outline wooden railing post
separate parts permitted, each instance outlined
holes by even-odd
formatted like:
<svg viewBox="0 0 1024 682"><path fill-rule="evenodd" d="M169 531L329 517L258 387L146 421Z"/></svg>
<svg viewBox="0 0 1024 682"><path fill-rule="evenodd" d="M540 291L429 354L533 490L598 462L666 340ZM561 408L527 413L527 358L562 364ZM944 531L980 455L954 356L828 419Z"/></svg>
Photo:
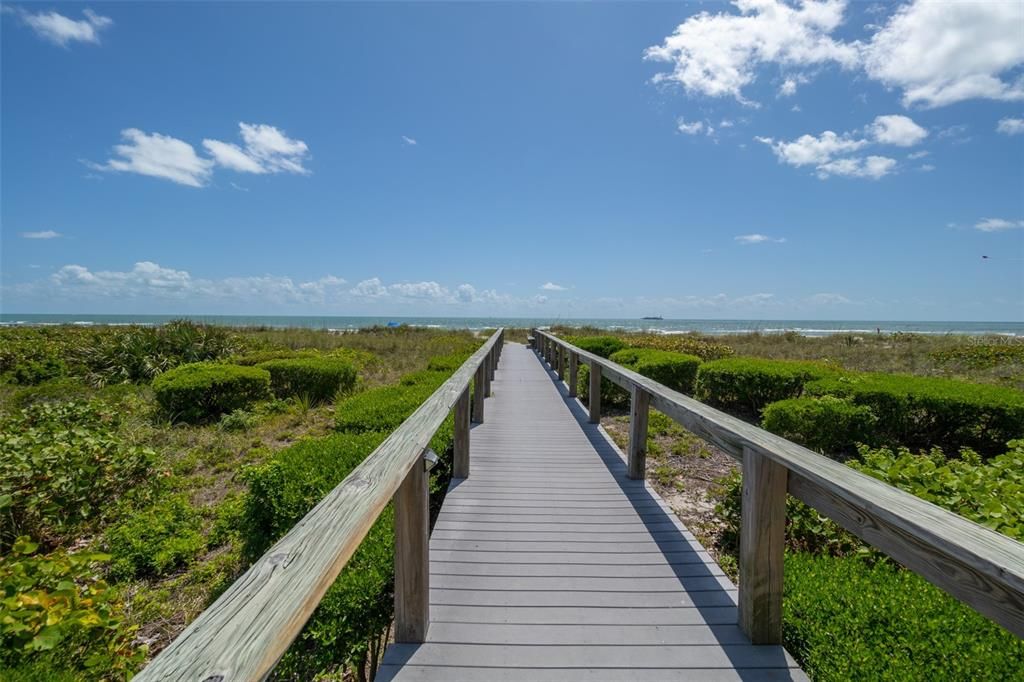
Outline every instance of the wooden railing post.
<svg viewBox="0 0 1024 682"><path fill-rule="evenodd" d="M645 476L647 445L647 438L650 396L648 392L634 385L631 390L630 414L628 452L628 478L635 480L643 480Z"/></svg>
<svg viewBox="0 0 1024 682"><path fill-rule="evenodd" d="M491 357L489 352L482 363L484 378L484 391L485 397L491 397L491 367L490 369Z"/></svg>
<svg viewBox="0 0 1024 682"><path fill-rule="evenodd" d="M475 372L473 383L473 394L472 421L475 423L484 423L485 385L486 381L484 367L482 363Z"/></svg>
<svg viewBox="0 0 1024 682"><path fill-rule="evenodd" d="M590 362L589 387L589 423L600 423L601 405L601 382L602 374L601 367L595 362Z"/></svg>
<svg viewBox="0 0 1024 682"><path fill-rule="evenodd" d="M416 459L394 496L395 570L394 602L395 608L395 642L416 643L425 641L429 623L429 479L423 458Z"/></svg>
<svg viewBox="0 0 1024 682"><path fill-rule="evenodd" d="M743 450L739 575L739 619L741 628L754 644L781 644L782 638L783 563L788 469L745 446Z"/></svg>
<svg viewBox="0 0 1024 682"><path fill-rule="evenodd" d="M556 352L557 356L556 363L558 381L564 381L565 375L565 367L566 363L565 350L562 346L556 344Z"/></svg>
<svg viewBox="0 0 1024 682"><path fill-rule="evenodd" d="M577 397L578 370L579 364L579 355L575 352L569 352L569 397Z"/></svg>
<svg viewBox="0 0 1024 682"><path fill-rule="evenodd" d="M470 395L468 386L457 401L454 407L454 433L452 478L464 479L469 477L470 463Z"/></svg>
<svg viewBox="0 0 1024 682"><path fill-rule="evenodd" d="M497 362L497 356L496 352L492 347L492 350L488 356L489 382L492 382L494 379Z"/></svg>

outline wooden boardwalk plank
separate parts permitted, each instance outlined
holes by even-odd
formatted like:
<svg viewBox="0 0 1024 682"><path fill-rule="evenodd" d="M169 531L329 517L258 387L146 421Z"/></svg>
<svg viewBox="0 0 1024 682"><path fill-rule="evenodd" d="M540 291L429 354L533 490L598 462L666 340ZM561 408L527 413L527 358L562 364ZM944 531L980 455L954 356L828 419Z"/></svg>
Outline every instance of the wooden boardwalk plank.
<svg viewBox="0 0 1024 682"><path fill-rule="evenodd" d="M504 348L487 403L486 423L473 425L470 438L470 479L453 481L430 538L430 626L425 643L389 645L377 680L394 680L785 680L806 678L781 646L752 646L737 625L736 588L648 483L627 479L623 456L597 425L587 423L587 413L530 350L511 342Z"/></svg>

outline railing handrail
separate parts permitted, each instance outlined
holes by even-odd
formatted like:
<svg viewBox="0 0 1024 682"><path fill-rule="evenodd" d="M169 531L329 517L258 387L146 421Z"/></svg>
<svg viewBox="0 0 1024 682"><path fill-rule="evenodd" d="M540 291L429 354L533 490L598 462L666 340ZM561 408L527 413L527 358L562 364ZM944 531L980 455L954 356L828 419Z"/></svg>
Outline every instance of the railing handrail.
<svg viewBox="0 0 1024 682"><path fill-rule="evenodd" d="M478 392L483 395L480 383L488 384L502 342L504 329L500 328L443 384L372 453L275 544L133 679L140 681L183 679L196 682L262 679L270 673L393 496L403 484L414 465L420 463L425 449L456 403L465 404L468 419L468 388L475 375Z"/></svg>
<svg viewBox="0 0 1024 682"><path fill-rule="evenodd" d="M650 405L742 462L750 454L770 460L788 471L786 486L788 492L932 583L1017 635L1024 638L1024 544L806 448L707 405L607 359L584 350L548 332L533 330L534 337L541 337L594 368L599 366L601 375L627 391L641 391L649 395Z"/></svg>

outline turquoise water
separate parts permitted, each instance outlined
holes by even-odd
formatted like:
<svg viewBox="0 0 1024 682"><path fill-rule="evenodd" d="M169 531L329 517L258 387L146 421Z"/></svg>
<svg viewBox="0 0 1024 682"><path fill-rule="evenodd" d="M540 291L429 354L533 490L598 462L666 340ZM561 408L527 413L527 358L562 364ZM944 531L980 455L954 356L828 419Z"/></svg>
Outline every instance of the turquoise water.
<svg viewBox="0 0 1024 682"><path fill-rule="evenodd" d="M575 326L592 326L613 329L648 331L658 333L682 333L693 331L709 334L720 334L753 332L772 333L791 331L811 337L839 333L911 332L926 334L994 334L1024 337L1024 322L885 321L871 320L720 320L706 319L647 320L635 319L577 319L482 317L359 317L337 316L151 315L69 315L0 313L0 325L45 325L49 324L110 325L139 324L156 325L184 317L200 322L232 326L298 327L344 331L376 325L399 324L444 328L477 330L501 326L516 327L545 327L555 324Z"/></svg>

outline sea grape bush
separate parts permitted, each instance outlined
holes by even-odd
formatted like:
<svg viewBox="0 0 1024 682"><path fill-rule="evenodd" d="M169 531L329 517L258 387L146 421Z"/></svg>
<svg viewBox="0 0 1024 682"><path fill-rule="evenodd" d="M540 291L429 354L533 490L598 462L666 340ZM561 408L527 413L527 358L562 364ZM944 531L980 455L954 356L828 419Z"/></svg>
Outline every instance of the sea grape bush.
<svg viewBox="0 0 1024 682"><path fill-rule="evenodd" d="M120 581L138 577L161 577L189 563L206 549L207 542L203 532L203 520L200 512L182 492L158 499L153 506L135 511L108 529L104 538L112 558L110 575Z"/></svg>
<svg viewBox="0 0 1024 682"><path fill-rule="evenodd" d="M156 400L165 415L175 421L198 423L217 418L221 415L239 409L244 409L257 402L271 397L270 386L271 375L265 369L232 365L207 363L196 363L177 367L162 374L153 381L153 388Z"/></svg>
<svg viewBox="0 0 1024 682"><path fill-rule="evenodd" d="M627 343L622 339L612 336L569 336L564 339L569 343L579 348L604 358L609 358L614 353L627 347Z"/></svg>
<svg viewBox="0 0 1024 682"><path fill-rule="evenodd" d="M933 351L929 355L940 366L959 365L973 369L990 368L1005 364L1013 364L1024 365L1024 342L1016 341L1011 342L997 343L977 343L958 345L951 348Z"/></svg>
<svg viewBox="0 0 1024 682"><path fill-rule="evenodd" d="M82 525L103 516L109 506L147 474L155 458L154 450L126 442L118 433L121 416L117 407L98 400L57 403L38 403L0 420L0 555L17 536L29 535L50 545Z"/></svg>
<svg viewBox="0 0 1024 682"><path fill-rule="evenodd" d="M940 446L953 452L962 447L972 447L984 456L996 455L1010 440L1024 436L1024 392L1006 387L965 382L945 378L873 373L851 373L822 378L807 384L806 389L809 395L831 395L846 398L856 405L869 406L877 418L876 440L918 449Z"/></svg>
<svg viewBox="0 0 1024 682"><path fill-rule="evenodd" d="M641 348L627 348L612 354L610 360L627 367L670 388L691 395L701 361L699 357L669 351Z"/></svg>
<svg viewBox="0 0 1024 682"><path fill-rule="evenodd" d="M306 396L314 403L322 403L331 400L338 392L347 393L355 387L357 377L356 368L348 361L340 358L325 357L321 358L289 358L272 360L256 365L270 373L271 390L277 398L286 398L294 396Z"/></svg>
<svg viewBox="0 0 1024 682"><path fill-rule="evenodd" d="M707 362L700 366L695 384L695 397L707 403L740 413L755 416L769 403L800 396L806 384L810 381L823 378L833 373L832 369L821 363L783 360L771 360L749 357L736 357Z"/></svg>
<svg viewBox="0 0 1024 682"><path fill-rule="evenodd" d="M763 410L762 427L771 432L824 454L837 455L853 455L858 444L877 444L876 424L878 420L871 408L865 405L857 405L845 399L827 396L817 398L803 397L772 402Z"/></svg>

